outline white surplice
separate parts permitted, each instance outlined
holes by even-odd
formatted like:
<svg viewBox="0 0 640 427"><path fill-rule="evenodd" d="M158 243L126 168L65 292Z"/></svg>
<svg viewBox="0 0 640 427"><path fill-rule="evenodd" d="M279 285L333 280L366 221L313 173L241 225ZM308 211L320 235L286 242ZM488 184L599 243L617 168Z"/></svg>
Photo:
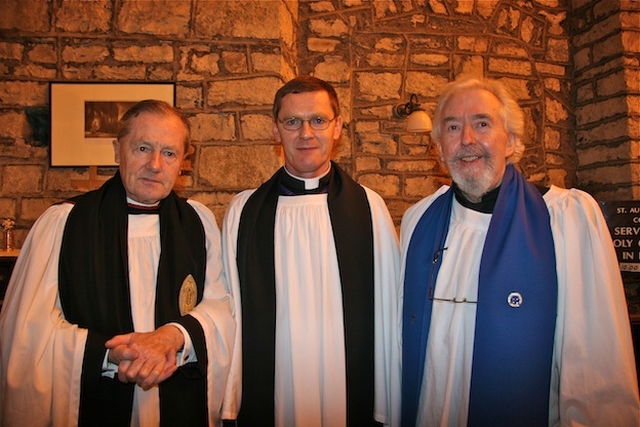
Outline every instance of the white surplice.
<svg viewBox="0 0 640 427"><path fill-rule="evenodd" d="M275 425L279 427L346 427L346 381L342 293L333 233L325 194L297 196L279 196L276 214L274 235L275 243L276 318L275 369ZM399 262L398 240L393 223L382 198L371 190L364 188L371 207L374 236L374 257L375 369L375 419L388 425L394 417L399 420L399 348L397 324L398 306L396 281ZM239 282L236 260L238 226L243 207L254 190L247 190L235 197L228 208L223 225L223 250L228 279L235 285ZM239 374L241 361L235 359L231 377ZM235 343L241 343L239 335Z"/></svg>
<svg viewBox="0 0 640 427"><path fill-rule="evenodd" d="M610 426L640 426L640 411L635 363L624 291L611 238L599 206L588 194L576 189L567 190L553 187L543 196L549 211L557 263L558 285L558 308L551 379L549 425L605 427ZM416 425L422 427L467 426L476 308L476 304L433 301L423 381ZM462 207L454 198L450 226L440 271L434 289L434 297L477 300L480 260L491 216ZM403 282L406 251L416 224L433 201L449 188L445 186L409 209L403 219L401 229L402 266L401 277Z"/></svg>
<svg viewBox="0 0 640 427"><path fill-rule="evenodd" d="M0 319L0 406L3 425L45 425L66 426L77 425L80 394L80 382L87 331L66 321L62 312L58 295L58 263L64 227L73 205L64 203L49 208L34 224L21 250L5 298ZM210 426L218 425L224 392L232 356L236 327L233 299L224 279L221 261L221 244L220 233L213 214L201 203L189 200L202 221L206 236L207 265L203 300L189 313L202 325L207 342L208 362L208 398ZM132 314L135 332L154 331L154 324L157 270L160 253L159 215L129 215L128 243ZM158 390L156 386L146 392L135 386L132 426L150 426L159 424ZM179 357L180 364L196 360L187 335L185 349Z"/></svg>

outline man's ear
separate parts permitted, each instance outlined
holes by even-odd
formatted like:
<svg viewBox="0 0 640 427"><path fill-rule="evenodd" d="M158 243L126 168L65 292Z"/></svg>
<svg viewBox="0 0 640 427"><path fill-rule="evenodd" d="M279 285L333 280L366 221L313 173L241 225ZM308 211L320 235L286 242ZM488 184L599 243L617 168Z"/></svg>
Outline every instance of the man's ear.
<svg viewBox="0 0 640 427"><path fill-rule="evenodd" d="M340 138L342 129L343 127L343 121L342 116L338 115L335 119L334 133L333 138L334 140L338 140Z"/></svg>
<svg viewBox="0 0 640 427"><path fill-rule="evenodd" d="M281 137L280 132L277 125L277 122L274 120L272 123L272 131L274 138L277 142L281 143Z"/></svg>
<svg viewBox="0 0 640 427"><path fill-rule="evenodd" d="M443 152L442 148L441 141L434 141L434 143L437 149L440 161L444 164L444 159Z"/></svg>
<svg viewBox="0 0 640 427"><path fill-rule="evenodd" d="M114 150L114 158L116 163L120 163L120 141L116 139L115 138L112 142L112 143Z"/></svg>
<svg viewBox="0 0 640 427"><path fill-rule="evenodd" d="M508 158L512 156L515 151L516 145L516 137L513 135L509 135L508 144L506 150L506 158Z"/></svg>

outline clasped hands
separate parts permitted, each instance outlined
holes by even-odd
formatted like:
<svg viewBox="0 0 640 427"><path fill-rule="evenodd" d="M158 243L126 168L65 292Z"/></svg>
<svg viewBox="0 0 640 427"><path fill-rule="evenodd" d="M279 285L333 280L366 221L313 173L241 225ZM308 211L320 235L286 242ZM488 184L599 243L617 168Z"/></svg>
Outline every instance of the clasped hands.
<svg viewBox="0 0 640 427"><path fill-rule="evenodd" d="M125 383L134 382L145 390L159 384L171 376L177 369L177 352L184 346L184 338L182 333L177 327L170 325L164 325L152 332L140 333L131 333L115 336L105 343L105 347L110 350L109 355L109 361L118 365L118 379Z"/></svg>

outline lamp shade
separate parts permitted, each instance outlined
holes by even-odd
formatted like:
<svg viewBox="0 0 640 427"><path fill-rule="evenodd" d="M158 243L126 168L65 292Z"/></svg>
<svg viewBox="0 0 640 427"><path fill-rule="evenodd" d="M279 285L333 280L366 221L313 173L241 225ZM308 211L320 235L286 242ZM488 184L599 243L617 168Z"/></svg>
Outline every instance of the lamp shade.
<svg viewBox="0 0 640 427"><path fill-rule="evenodd" d="M430 118L428 114L423 110L415 110L408 116L406 126L406 132L427 132L431 131L432 127L432 123Z"/></svg>

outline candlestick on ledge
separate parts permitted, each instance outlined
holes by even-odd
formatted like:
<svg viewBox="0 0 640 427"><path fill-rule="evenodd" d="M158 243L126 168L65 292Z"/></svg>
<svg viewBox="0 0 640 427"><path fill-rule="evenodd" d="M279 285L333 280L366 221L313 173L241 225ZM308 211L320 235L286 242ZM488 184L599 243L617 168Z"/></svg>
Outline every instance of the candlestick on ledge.
<svg viewBox="0 0 640 427"><path fill-rule="evenodd" d="M3 234L4 236L3 243L4 243L3 250L9 252L14 250L15 248L14 231L15 221L11 219L7 218L2 221Z"/></svg>

